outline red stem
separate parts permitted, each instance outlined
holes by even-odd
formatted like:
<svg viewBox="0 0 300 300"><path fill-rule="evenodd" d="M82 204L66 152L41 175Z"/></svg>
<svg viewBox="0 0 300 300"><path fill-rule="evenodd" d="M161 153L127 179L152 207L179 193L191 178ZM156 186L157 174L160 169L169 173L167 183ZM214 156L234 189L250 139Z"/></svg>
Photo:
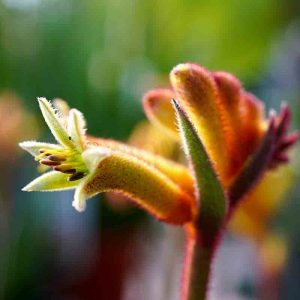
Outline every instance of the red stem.
<svg viewBox="0 0 300 300"><path fill-rule="evenodd" d="M212 263L216 246L214 246L218 243L204 244L199 233L193 234L187 229L187 234L186 249L182 279L181 294L180 300L205 300L207 296L210 278L211 268Z"/></svg>

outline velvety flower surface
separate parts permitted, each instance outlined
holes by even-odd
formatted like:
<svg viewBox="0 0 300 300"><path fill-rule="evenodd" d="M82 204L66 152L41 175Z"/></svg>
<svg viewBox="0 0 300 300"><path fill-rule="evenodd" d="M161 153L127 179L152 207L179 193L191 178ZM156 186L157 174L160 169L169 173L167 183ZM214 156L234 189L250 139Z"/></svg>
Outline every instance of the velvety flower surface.
<svg viewBox="0 0 300 300"><path fill-rule="evenodd" d="M191 185L191 180L189 172L185 167L147 152L114 141L87 137L85 133L85 122L83 116L78 110L66 108L61 114L44 98L38 98L39 105L46 122L58 144L43 143L32 141L22 142L20 146L34 156L38 162L54 169L37 178L24 187L23 191L53 191L69 189L75 189L73 205L78 211L84 211L87 199L100 192L115 191L120 192L132 198L139 205L146 209L157 218L170 223L181 224L189 221L192 217L193 198L188 191Z"/></svg>
<svg viewBox="0 0 300 300"><path fill-rule="evenodd" d="M263 103L252 94L244 90L238 79L226 72L211 72L198 65L189 63L176 66L170 74L171 88L159 89L152 90L144 96L143 101L145 112L148 118L153 125L165 131L166 136L175 140L181 140L176 125L176 119L169 99L173 96L187 113L199 135L214 165L215 171L219 175L225 190L229 196L229 201L236 202L238 198L246 198L238 212L236 224L241 224L247 218L241 218L242 214L248 217L252 223L258 220L256 228L262 225L274 211L291 182L291 176L287 176L282 185L277 185L276 192L270 193L271 186L285 174L289 174L286 168L278 166L289 161L289 149L298 141L298 132L288 133L290 118L290 109L284 104L278 116L273 110L269 116L265 115ZM253 160L251 172L248 171ZM261 147L266 139L264 149ZM240 226L246 229L248 226ZM261 209L265 212L260 213Z"/></svg>

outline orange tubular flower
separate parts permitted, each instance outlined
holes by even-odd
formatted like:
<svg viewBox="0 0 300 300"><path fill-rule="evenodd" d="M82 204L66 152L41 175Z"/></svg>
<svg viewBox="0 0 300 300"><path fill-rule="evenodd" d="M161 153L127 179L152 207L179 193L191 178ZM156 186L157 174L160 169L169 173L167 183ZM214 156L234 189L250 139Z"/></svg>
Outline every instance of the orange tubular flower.
<svg viewBox="0 0 300 300"><path fill-rule="evenodd" d="M39 104L44 117L59 145L33 142L26 142L19 144L42 164L54 169L36 179L25 187L26 191L50 191L64 189L75 189L73 206L80 211L84 210L86 199L101 192L117 192L129 197L136 203L158 219L171 224L186 225L188 240L182 290L182 299L205 299L210 267L214 252L224 228L238 204L248 195L258 196L254 192L257 184L267 171L274 172L279 164L286 163L289 159L287 150L298 141L298 133L287 133L290 120L290 111L285 104L278 115L273 111L265 118L263 104L251 94L243 90L240 83L233 75L223 72L210 72L199 65L187 63L176 66L170 73L171 88L150 91L144 96L143 103L147 118L162 132L182 146L188 162L188 166L170 160L151 152L110 140L91 137L85 134L85 122L82 114L73 108L69 111L64 103L62 115L58 115L52 105L44 98L39 98Z"/></svg>
<svg viewBox="0 0 300 300"><path fill-rule="evenodd" d="M227 72L210 72L199 65L187 63L176 66L172 71L170 76L173 89L159 89L148 92L144 97L143 101L145 112L149 120L155 125L165 129L166 133L180 140L175 120L175 114L170 114L173 110L170 97L176 98L182 108L186 112L203 143L216 172L222 182L224 190L228 193L237 192L237 188L247 184L252 187L267 169L276 172L278 164L289 162L287 150L298 140L298 133L287 134L290 118L290 112L287 106L283 105L278 117L271 111L270 118L265 117L263 103L252 94L244 90L237 78ZM248 177L238 186L236 182L246 168L261 146L265 137L270 140L261 156L262 166L258 167L253 181L247 181Z"/></svg>

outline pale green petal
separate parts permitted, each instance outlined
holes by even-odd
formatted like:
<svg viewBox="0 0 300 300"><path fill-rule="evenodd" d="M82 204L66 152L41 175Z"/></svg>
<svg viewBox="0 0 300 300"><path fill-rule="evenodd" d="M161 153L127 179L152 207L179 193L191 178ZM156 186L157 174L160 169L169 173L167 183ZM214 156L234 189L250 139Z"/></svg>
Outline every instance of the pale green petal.
<svg viewBox="0 0 300 300"><path fill-rule="evenodd" d="M97 146L98 147L93 147L88 149L82 153L82 157L84 161L84 162L88 169L90 174L94 172L98 165L101 160L112 153L111 149Z"/></svg>
<svg viewBox="0 0 300 300"><path fill-rule="evenodd" d="M42 175L35 179L22 189L24 191L57 191L62 190L71 189L75 188L78 184L78 181L68 181L69 174L64 174L60 172L54 171L52 171Z"/></svg>
<svg viewBox="0 0 300 300"><path fill-rule="evenodd" d="M96 148L91 148L85 151L82 155L83 158L85 163L89 170L89 174L83 179L76 189L74 196L74 199L72 205L77 211L82 212L85 210L86 206L86 200L92 196L85 193L84 187L85 183L89 181L94 175L95 170L101 160L111 153L110 149L99 147L94 147Z"/></svg>
<svg viewBox="0 0 300 300"><path fill-rule="evenodd" d="M66 101L63 101L65 100L59 98L55 98L54 100L53 98L53 104L58 110L61 114L64 119L67 119L69 114L70 108Z"/></svg>
<svg viewBox="0 0 300 300"><path fill-rule="evenodd" d="M42 149L56 150L63 149L60 145L53 144L47 143L38 142L34 141L26 141L24 142L19 143L19 144L20 147L28 152L33 156L36 156L40 154L39 150Z"/></svg>
<svg viewBox="0 0 300 300"><path fill-rule="evenodd" d="M73 203L72 201L72 206L79 212L83 212L86 208L86 201L88 198L88 197L85 193L83 188L84 184L84 182L83 182L76 188L75 192L74 197Z"/></svg>
<svg viewBox="0 0 300 300"><path fill-rule="evenodd" d="M51 104L47 100L46 98L38 98L40 108L44 118L47 124L53 135L59 143L67 147L69 147L73 148L74 146L73 141L69 140L69 136L67 132L65 127L63 126L62 121L60 117Z"/></svg>
<svg viewBox="0 0 300 300"><path fill-rule="evenodd" d="M91 148L87 150L82 153L82 157L85 163L89 170L89 174L83 179L82 179L80 184L78 186L75 191L74 198L72 205L77 211L82 212L85 210L86 206L86 200L92 196L85 193L84 187L85 183L95 176L94 172L101 160L111 153L111 150L110 150L106 148L98 147L94 147L96 148Z"/></svg>
<svg viewBox="0 0 300 300"><path fill-rule="evenodd" d="M68 125L68 134L72 139L72 140L76 147L79 151L83 151L85 142L85 133L86 123L82 113L76 109L71 109L69 114Z"/></svg>

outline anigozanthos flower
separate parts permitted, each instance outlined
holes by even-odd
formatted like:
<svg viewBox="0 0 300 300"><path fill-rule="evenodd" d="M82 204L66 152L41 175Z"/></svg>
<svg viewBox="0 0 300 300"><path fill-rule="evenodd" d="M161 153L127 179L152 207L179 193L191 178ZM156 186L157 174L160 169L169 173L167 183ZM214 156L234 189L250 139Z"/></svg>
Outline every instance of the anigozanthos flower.
<svg viewBox="0 0 300 300"><path fill-rule="evenodd" d="M237 187L232 190L238 177L242 175L243 171L260 149L265 138L269 137L269 141L261 154L261 164L253 168L252 175L258 172L254 177L259 178L268 170L275 170L278 165L289 161L288 151L298 139L298 133L288 133L290 118L290 109L284 104L278 116L272 111L269 117L265 117L263 103L253 95L243 89L238 79L226 72L211 72L196 64L187 63L176 66L171 72L170 76L172 89L158 89L148 92L144 97L143 102L146 115L153 125L165 130L166 136L180 140L176 124L176 118L169 98L175 98L187 114L205 147L225 190L230 193L237 192ZM246 178L244 173L244 185L246 180L251 185L249 176Z"/></svg>
<svg viewBox="0 0 300 300"><path fill-rule="evenodd" d="M43 191L68 189L76 187L81 180L88 175L88 169L83 159L82 154L86 148L85 131L85 123L82 115L77 109L72 109L67 120L67 124L64 124L64 120L45 98L38 98L40 108L42 112L43 116L53 135L59 144L53 144L30 141L20 143L20 146L34 156L36 161L45 166L51 167L54 170L39 177L23 188L24 191L34 191L39 190ZM79 211L84 210L84 204L77 201L73 203Z"/></svg>
<svg viewBox="0 0 300 300"><path fill-rule="evenodd" d="M129 197L155 217L168 223L185 226L188 238L182 288L182 300L191 299L204 299L210 271L210 267L218 241L227 223L242 200L251 201L245 196L256 197L255 188L260 188L268 171L273 172L281 164L288 162L289 158L288 151L298 140L298 133L288 133L291 112L285 104L278 115L273 111L265 118L263 104L253 95L245 91L238 80L230 74L223 72L210 72L199 65L191 64L181 64L173 69L170 76L172 89L157 89L146 94L143 101L146 114L151 122L169 137L181 144L188 166L166 159L159 155L111 140L97 138L85 135L85 122L81 113L74 109L69 110L64 104L64 113L61 117L46 99L40 97L39 102L42 113L58 145L34 142L24 142L19 145L35 156L38 162L54 169L29 183L24 189L28 191L49 191L75 188L73 206L81 212L85 207L86 199L101 192L120 192Z"/></svg>
<svg viewBox="0 0 300 300"><path fill-rule="evenodd" d="M81 112L75 109L65 109L63 117L45 98L38 98L39 105L45 120L53 135L59 144L51 144L32 141L22 142L20 146L34 156L36 161L53 169L49 172L40 176L23 188L24 191L53 191L69 189L75 189L73 205L78 211L84 211L87 199L100 192L115 191L120 192L132 198L139 205L147 210L157 218L169 223L180 224L187 222L192 218L192 198L185 188L190 185L191 180L187 168L160 157L114 141L87 137L85 133L85 121Z"/></svg>
<svg viewBox="0 0 300 300"><path fill-rule="evenodd" d="M267 231L268 223L277 210L292 183L293 173L291 166L283 165L289 161L289 150L296 142L298 138L298 133L287 133L291 117L289 108L283 104L280 114L276 116L272 113L270 118L265 118L263 104L255 96L244 90L237 78L227 72L210 72L202 67L194 64L183 64L175 67L171 73L172 89L158 89L148 92L144 97L143 102L145 111L148 118L154 126L165 132L165 139L180 140L176 125L175 115L169 100L171 97L177 99L183 108L187 111L206 148L217 172L221 178L225 190L229 198L231 211L239 201L239 207L231 217L229 229L260 241ZM253 168L251 172L242 172L251 161L260 147L263 140L266 136L269 126L274 122L273 136L264 151L262 151L261 158ZM242 190L248 185L245 191L237 193L238 189ZM251 180L251 174L255 176ZM245 198L241 202L240 198Z"/></svg>
<svg viewBox="0 0 300 300"><path fill-rule="evenodd" d="M265 230L266 224L277 205L288 185L281 183L277 189L278 193L267 193L270 185L278 180L278 176L284 176L281 168L276 167L289 161L289 149L295 144L299 137L298 133L288 133L290 118L290 110L285 104L278 115L273 111L265 118L263 103L253 95L244 90L238 80L231 74L224 72L211 72L198 65L189 63L177 65L171 72L170 76L172 88L167 89L159 89L148 92L144 97L143 103L146 114L153 125L165 130L166 136L174 138L182 143L193 175L195 187L194 192L198 201L198 211L193 222L194 232L188 234L188 238L182 288L181 299L205 299L212 258L222 232L223 227L227 225L228 221L244 220L243 214L247 217L251 228L255 228L255 234L257 239L261 238L261 233ZM177 113L177 119L169 102L170 97L176 98L175 105ZM179 133L176 127L176 119L179 129ZM257 225L262 225L259 230Z"/></svg>

